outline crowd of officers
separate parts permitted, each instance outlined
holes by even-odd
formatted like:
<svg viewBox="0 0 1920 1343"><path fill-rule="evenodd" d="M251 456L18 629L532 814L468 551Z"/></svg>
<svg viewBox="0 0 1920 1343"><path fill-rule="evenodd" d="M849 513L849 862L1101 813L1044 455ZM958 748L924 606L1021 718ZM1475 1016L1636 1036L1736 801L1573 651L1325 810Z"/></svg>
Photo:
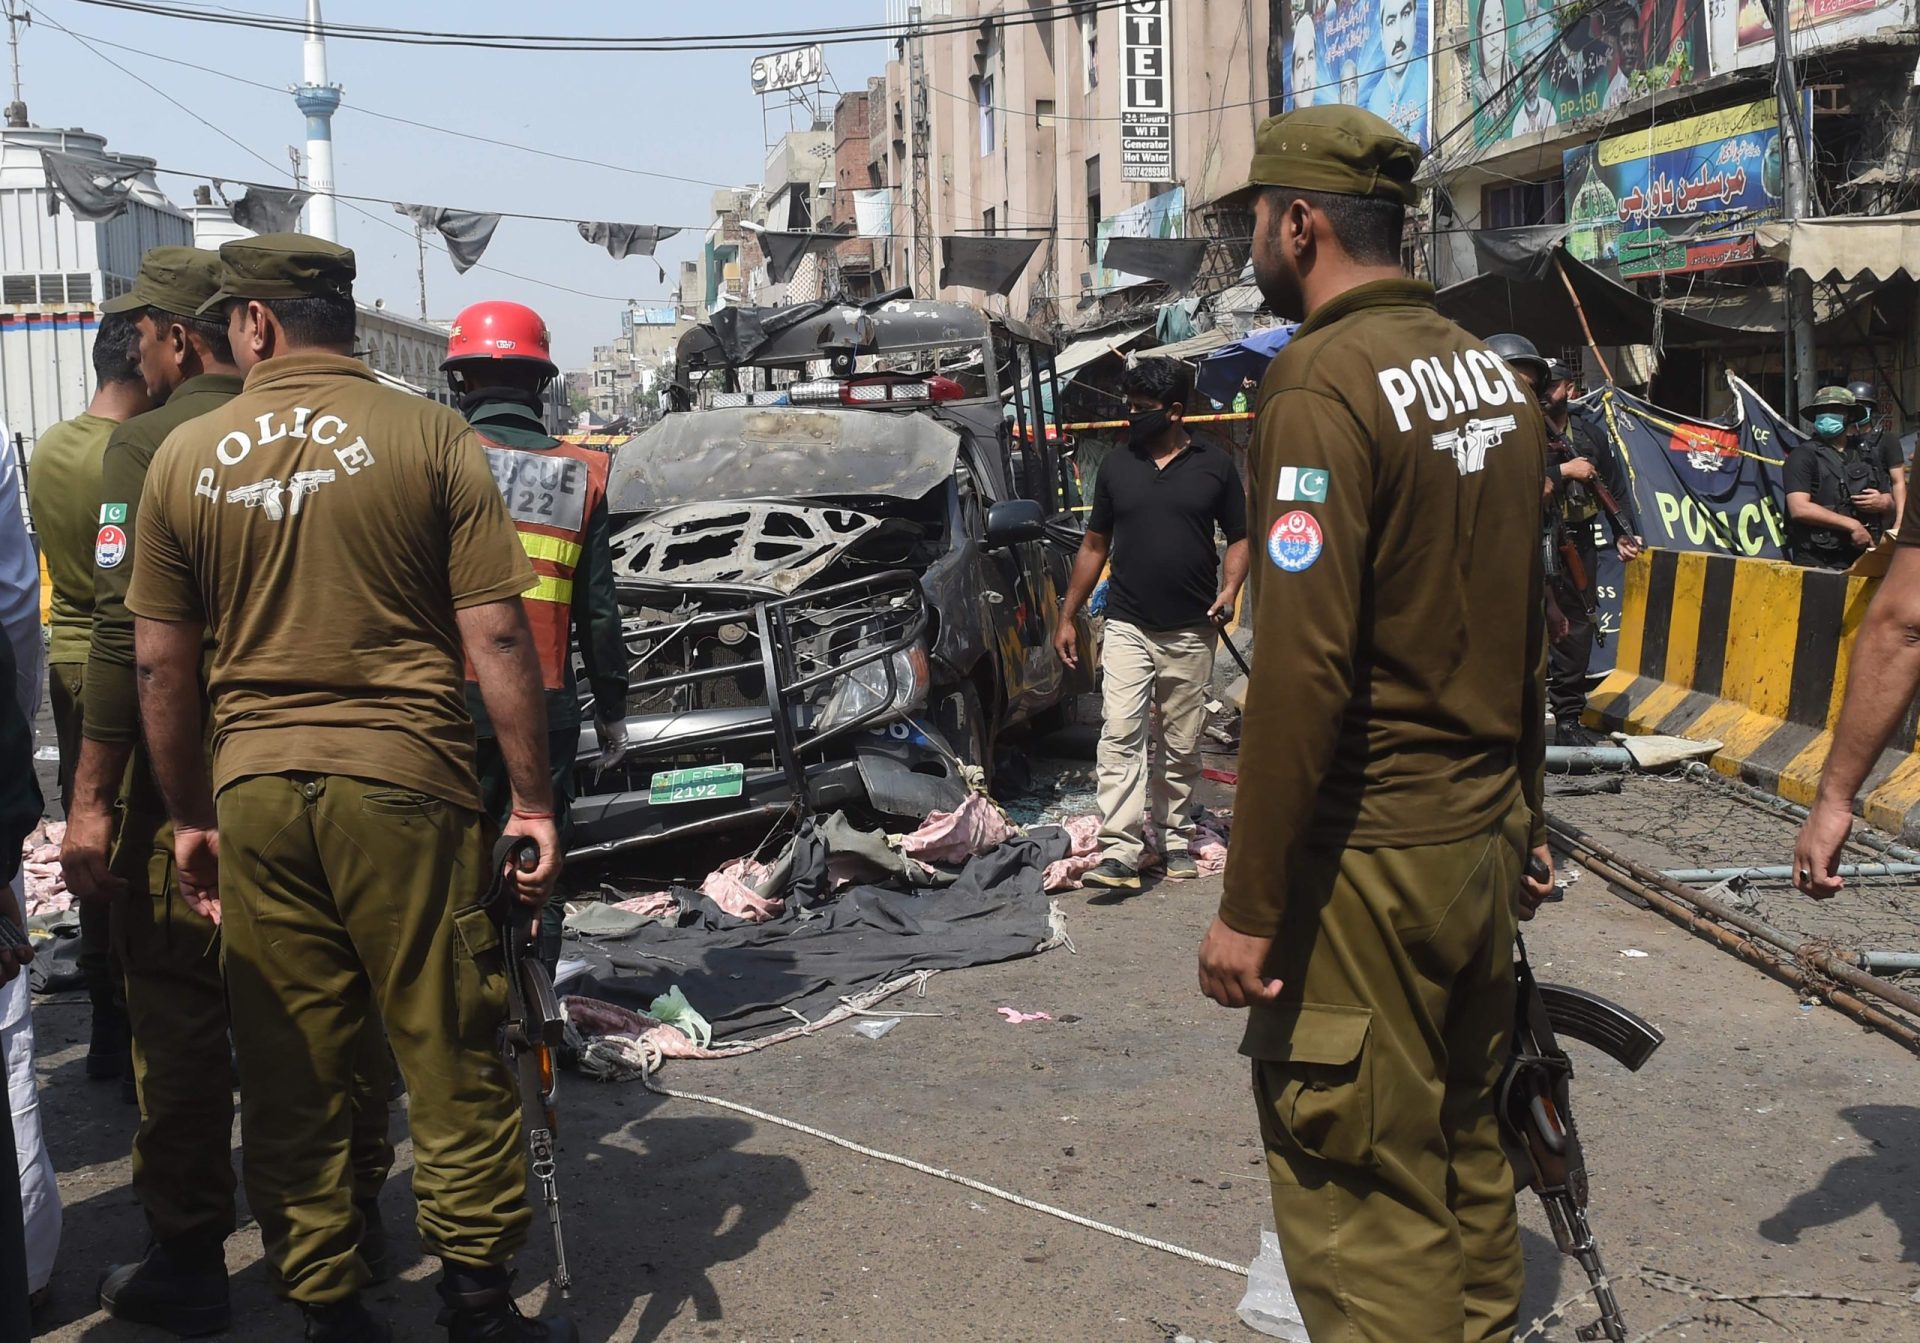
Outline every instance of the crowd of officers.
<svg viewBox="0 0 1920 1343"><path fill-rule="evenodd" d="M104 1271L99 1302L111 1316L188 1337L221 1331L231 1320L224 1242L237 1227L229 1133L237 1067L245 1184L276 1292L301 1308L308 1340L389 1339L360 1293L392 1273L378 1197L392 1167L389 1102L404 1078L421 1240L442 1262L440 1322L455 1343L576 1339L570 1320L522 1318L510 1292L509 1265L530 1224L519 1099L498 1051L507 998L502 934L481 905L490 884L511 884L550 964L559 943L554 891L583 731L573 652L584 667L602 762L625 751L626 664L613 592L604 454L555 440L544 428L543 390L556 373L540 317L517 304L478 304L454 322L445 369L463 412L385 385L355 357L354 254L312 236L274 233L207 250L152 248L130 293L105 303L94 356L99 388L86 412L45 435L30 462L30 498L52 582L51 678L68 827L61 861L82 913L86 982L95 1007L87 1074L126 1080L140 1107L131 1178L151 1234L145 1254ZM490 871L488 846L500 834L529 838L541 855L532 870Z"/></svg>

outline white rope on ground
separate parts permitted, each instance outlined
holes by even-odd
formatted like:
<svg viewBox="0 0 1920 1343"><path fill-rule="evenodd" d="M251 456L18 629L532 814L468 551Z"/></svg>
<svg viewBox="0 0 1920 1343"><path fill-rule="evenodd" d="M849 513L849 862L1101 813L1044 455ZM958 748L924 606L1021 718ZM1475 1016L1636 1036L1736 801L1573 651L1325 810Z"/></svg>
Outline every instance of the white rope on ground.
<svg viewBox="0 0 1920 1343"><path fill-rule="evenodd" d="M802 1123L721 1098L663 1087L649 1073L640 1079L649 1091L661 1096L713 1106L810 1136L863 1156L957 1184L967 1189L1147 1248L1158 1250L1245 1278L1248 1271L1246 1266L1226 1261L1030 1199L971 1178L908 1158L869 1147Z"/></svg>

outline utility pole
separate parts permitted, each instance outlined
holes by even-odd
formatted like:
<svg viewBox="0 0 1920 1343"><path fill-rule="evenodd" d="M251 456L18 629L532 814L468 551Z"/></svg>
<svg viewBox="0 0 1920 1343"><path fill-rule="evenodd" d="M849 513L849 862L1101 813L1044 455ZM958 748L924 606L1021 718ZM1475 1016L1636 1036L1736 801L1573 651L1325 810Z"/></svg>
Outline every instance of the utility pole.
<svg viewBox="0 0 1920 1343"><path fill-rule="evenodd" d="M936 288L932 236L932 211L930 195L930 108L923 49L922 6L916 3L909 6L909 62L912 108L912 148L911 219L915 296L924 299L936 298Z"/></svg>
<svg viewBox="0 0 1920 1343"><path fill-rule="evenodd" d="M25 128L29 123L23 95L19 48L20 28L31 24L31 13L23 4L17 13L10 4L6 10L9 32L12 100L5 110L5 122L8 127Z"/></svg>
<svg viewBox="0 0 1920 1343"><path fill-rule="evenodd" d="M418 271L419 315L424 322L428 316L428 304L426 278L426 252L425 229L416 223L414 229L417 249Z"/></svg>
<svg viewBox="0 0 1920 1343"><path fill-rule="evenodd" d="M1804 99L1799 88L1792 53L1790 24L1779 0L1761 0L1775 37L1775 91L1779 109L1785 219L1792 221L1814 217L1808 165L1809 130ZM1786 351L1790 418L1811 401L1815 391L1816 368L1813 344L1814 313L1811 276L1790 266L1786 280L1788 337Z"/></svg>

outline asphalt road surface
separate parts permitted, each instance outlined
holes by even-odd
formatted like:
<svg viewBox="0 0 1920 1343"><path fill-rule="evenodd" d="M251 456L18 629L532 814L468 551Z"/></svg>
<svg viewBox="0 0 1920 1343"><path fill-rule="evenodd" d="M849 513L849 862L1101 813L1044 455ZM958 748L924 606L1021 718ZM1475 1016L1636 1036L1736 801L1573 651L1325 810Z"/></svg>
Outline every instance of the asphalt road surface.
<svg viewBox="0 0 1920 1343"><path fill-rule="evenodd" d="M1668 1042L1638 1076L1576 1045L1576 1108L1593 1176L1593 1217L1636 1335L1664 1338L1895 1343L1920 1333L1920 1061L1584 877L1526 930L1537 974L1609 995L1657 1023ZM1104 1235L736 1113L572 1077L563 1085L562 1175L578 1317L586 1340L1071 1340L1254 1339L1233 1312L1245 1284L1232 1274ZM1161 886L1127 901L1064 899L1075 950L934 978L925 995L888 1004L912 1015L878 1042L843 1028L737 1061L668 1064L663 1083L730 1099L1206 1254L1245 1264L1270 1220L1236 1015L1207 1004L1194 989L1193 953L1219 894L1217 880ZM92 1291L103 1266L140 1253L145 1230L127 1183L133 1110L81 1073L88 1008L78 999L38 1007L45 1104L68 1215L47 1339L110 1342L150 1336L97 1314ZM383 1203L403 1273L371 1296L405 1339L433 1339L432 1262L413 1235L406 1146ZM272 1300L251 1223L228 1243L239 1339L298 1339L297 1316ZM1555 1253L1538 1208L1523 1199L1528 1277L1524 1324L1586 1285L1577 1267ZM1634 809L1615 799L1560 799L1554 809L1611 841L1634 841ZM550 1251L538 1233L521 1262L523 1303L542 1305ZM1528 1337L1568 1340L1590 1314L1578 1303ZM999 1007L1051 1013L1055 1020L1009 1025ZM1878 1304L1799 1299L1808 1291L1871 1298ZM1775 843L1780 823L1757 818L1761 848Z"/></svg>

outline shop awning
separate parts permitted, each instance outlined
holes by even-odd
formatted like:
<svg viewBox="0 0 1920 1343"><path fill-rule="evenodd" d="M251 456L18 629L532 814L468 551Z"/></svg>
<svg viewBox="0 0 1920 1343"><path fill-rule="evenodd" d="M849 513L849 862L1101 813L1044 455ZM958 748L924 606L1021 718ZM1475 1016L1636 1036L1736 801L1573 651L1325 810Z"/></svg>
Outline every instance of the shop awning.
<svg viewBox="0 0 1920 1343"><path fill-rule="evenodd" d="M1441 290L1436 300L1441 312L1483 338L1502 331L1518 332L1546 350L1582 342L1581 311L1600 346L1652 345L1681 346L1754 346L1776 342L1785 322L1784 292L1779 286L1754 285L1737 291L1692 286L1687 276L1669 277L1670 297L1661 304L1555 246L1549 264L1534 278L1488 272ZM1816 322L1832 321L1871 293L1873 286L1864 284L1839 292L1816 295ZM1568 291L1569 283L1579 302L1579 311Z"/></svg>
<svg viewBox="0 0 1920 1343"><path fill-rule="evenodd" d="M1878 217L1856 216L1769 223L1756 230L1760 247L1768 256L1787 262L1791 269L1808 274L1813 280L1852 279L1865 275L1884 281L1901 274L1920 280L1920 210Z"/></svg>
<svg viewBox="0 0 1920 1343"><path fill-rule="evenodd" d="M1088 365L1107 355L1117 353L1150 332L1151 327L1141 326L1108 333L1074 342L1058 352L1054 362L1056 376L1062 384L1069 382Z"/></svg>
<svg viewBox="0 0 1920 1343"><path fill-rule="evenodd" d="M1232 343L1237 337L1227 328L1217 328L1184 340L1140 351L1138 357L1161 357L1185 360L1191 360Z"/></svg>

